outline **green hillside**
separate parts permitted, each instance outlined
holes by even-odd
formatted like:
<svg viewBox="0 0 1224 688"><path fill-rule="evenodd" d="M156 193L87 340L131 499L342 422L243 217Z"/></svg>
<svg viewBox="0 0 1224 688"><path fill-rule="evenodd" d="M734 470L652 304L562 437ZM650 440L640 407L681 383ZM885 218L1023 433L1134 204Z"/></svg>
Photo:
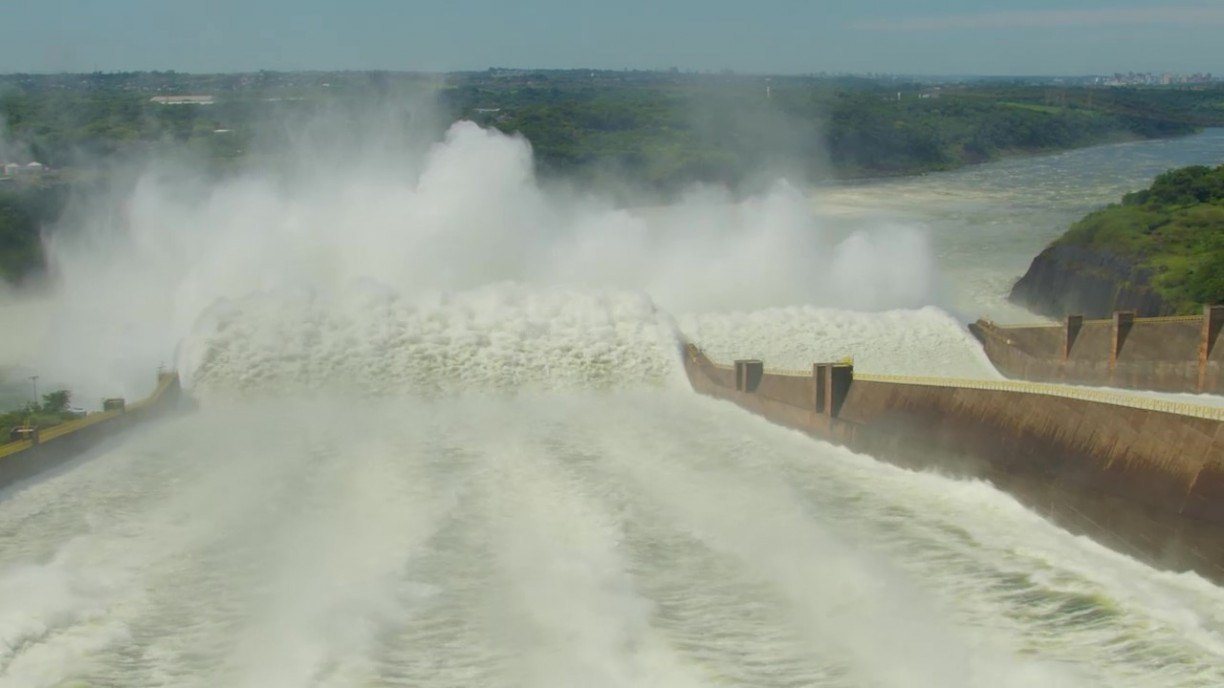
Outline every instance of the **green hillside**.
<svg viewBox="0 0 1224 688"><path fill-rule="evenodd" d="M1215 168L1196 166L1171 171L1159 176L1149 189L1126 195L1121 203L1092 213L1073 226L1055 245L1083 247L1133 260L1141 272L1150 272L1151 286L1178 313L1196 312L1203 303L1224 303L1224 165Z"/></svg>

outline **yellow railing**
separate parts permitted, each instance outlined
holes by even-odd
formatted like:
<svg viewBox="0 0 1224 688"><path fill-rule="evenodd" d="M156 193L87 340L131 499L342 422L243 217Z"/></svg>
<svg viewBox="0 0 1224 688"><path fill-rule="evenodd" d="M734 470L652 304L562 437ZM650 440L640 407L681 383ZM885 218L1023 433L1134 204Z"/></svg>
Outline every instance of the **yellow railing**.
<svg viewBox="0 0 1224 688"><path fill-rule="evenodd" d="M147 397L132 404L127 407L129 411L133 410L138 411L153 405L159 401L161 397L170 386L178 382L178 377L176 373L159 373L158 382L157 386L152 394Z"/></svg>
<svg viewBox="0 0 1224 688"><path fill-rule="evenodd" d="M78 419L66 422L40 430L39 435L40 441L47 441L122 415L117 411L108 411L106 412L94 413Z"/></svg>
<svg viewBox="0 0 1224 688"><path fill-rule="evenodd" d="M1164 316L1142 317L1135 318L1134 325L1180 322L1201 322L1203 315L1180 315L1178 316ZM991 325L999 329L1012 329L1063 328L1065 322L1053 322L1010 324L1001 324L990 322ZM1083 325L1112 325L1112 317L1104 319L1083 319Z"/></svg>
<svg viewBox="0 0 1224 688"><path fill-rule="evenodd" d="M1145 396L1112 392L1076 386L1008 380L988 380L976 379L868 374L855 372L853 379L862 381L974 389L1055 396L1203 418L1224 421L1224 407L1213 407L1166 400ZM812 370L766 368L765 372L770 375L800 378L812 378Z"/></svg>
<svg viewBox="0 0 1224 688"><path fill-rule="evenodd" d="M24 440L22 441L9 442L4 444L0 444L0 459L1 459L29 448L34 444L29 440Z"/></svg>
<svg viewBox="0 0 1224 688"><path fill-rule="evenodd" d="M989 380L861 374L855 373L855 381L883 382L902 384L976 389L1056 396L1141 409L1224 421L1224 408L1198 405L1143 396L1117 393L1083 387L1007 380Z"/></svg>
<svg viewBox="0 0 1224 688"><path fill-rule="evenodd" d="M55 425L39 431L39 443L48 441L117 417L125 413L117 411L107 411L90 414L81 418ZM164 393L176 380L176 374L160 374L157 387L149 397L127 406L127 413L141 410L156 403ZM25 450L34 445L30 439L0 444L0 459Z"/></svg>
<svg viewBox="0 0 1224 688"><path fill-rule="evenodd" d="M873 382L960 388L1047 395L1202 418L1213 420L1224 421L1224 407L1205 406L1138 395L1126 394L1076 386L1009 380L986 380L978 379L867 374L855 372L854 380ZM811 379L813 370L773 368L766 368L765 373L769 375ZM725 370L732 370L733 366L711 362L714 367ZM1173 316L1181 318L1190 316Z"/></svg>
<svg viewBox="0 0 1224 688"><path fill-rule="evenodd" d="M1181 316L1163 316L1136 318L1135 324L1149 324L1167 322L1202 322L1203 315L1183 315ZM1111 322L1111 320L1105 320L1102 322Z"/></svg>
<svg viewBox="0 0 1224 688"><path fill-rule="evenodd" d="M810 378L813 376L813 372L810 368L805 370L799 369L774 369L770 368L765 371L767 374L780 376L793 377Z"/></svg>
<svg viewBox="0 0 1224 688"><path fill-rule="evenodd" d="M812 368L801 369L767 368L765 372L769 374L790 377L810 378L813 374ZM854 362L853 357L847 356L835 362L823 363L819 365L835 365L833 366L844 365L853 366Z"/></svg>
<svg viewBox="0 0 1224 688"><path fill-rule="evenodd" d="M988 325L997 329L1028 329L1051 328L1057 328L1061 329L1064 325L1062 322L1052 321L1037 323L1023 323L1001 324L991 321L987 321ZM1086 323L1093 321L1085 321Z"/></svg>

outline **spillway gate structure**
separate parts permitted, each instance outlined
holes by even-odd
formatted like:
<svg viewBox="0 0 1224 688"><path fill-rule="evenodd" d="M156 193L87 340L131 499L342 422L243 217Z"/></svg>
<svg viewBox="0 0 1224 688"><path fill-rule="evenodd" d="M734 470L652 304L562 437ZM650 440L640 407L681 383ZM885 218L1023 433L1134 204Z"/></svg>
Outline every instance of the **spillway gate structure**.
<svg viewBox="0 0 1224 688"><path fill-rule="evenodd" d="M684 348L684 368L694 390L738 405L773 422L905 467L987 480L1074 532L1084 533L1113 548L1173 570L1194 570L1217 581L1224 581L1224 410L1076 387L1000 380L971 380L863 375L846 363L817 363L809 370L770 370L759 359L717 364L691 343Z"/></svg>

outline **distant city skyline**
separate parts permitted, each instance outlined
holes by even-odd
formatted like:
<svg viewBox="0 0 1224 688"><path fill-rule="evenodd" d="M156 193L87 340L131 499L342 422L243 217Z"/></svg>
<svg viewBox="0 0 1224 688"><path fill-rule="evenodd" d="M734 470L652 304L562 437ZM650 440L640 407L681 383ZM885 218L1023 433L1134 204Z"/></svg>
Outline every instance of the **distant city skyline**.
<svg viewBox="0 0 1224 688"><path fill-rule="evenodd" d="M788 74L824 72L953 75L1108 75L1132 72L1163 74L1224 73L1224 3L1199 0L1179 2L1076 0L880 0L854 5L826 0L764 0L754 3L725 0L585 2L581 0L470 0L438 1L352 0L343 4L321 0L176 3L160 0L48 0L38 3L5 3L0 30L0 72L74 72L152 70L207 72L372 69L423 71L481 70L488 67L712 70Z"/></svg>

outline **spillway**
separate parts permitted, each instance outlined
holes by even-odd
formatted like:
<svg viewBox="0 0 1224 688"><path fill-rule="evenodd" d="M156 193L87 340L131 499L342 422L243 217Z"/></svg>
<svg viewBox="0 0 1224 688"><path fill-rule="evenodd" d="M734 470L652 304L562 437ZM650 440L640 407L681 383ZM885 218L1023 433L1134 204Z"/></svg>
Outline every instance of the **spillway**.
<svg viewBox="0 0 1224 688"><path fill-rule="evenodd" d="M5 685L533 685L537 686L742 685L1219 685L1224 678L1224 593L1195 576L1160 573L1056 529L987 485L912 474L766 424L732 407L677 391L651 390L433 402L390 400L373 408L331 401L233 404L162 423L61 474L7 495L0 503L0 669Z"/></svg>
<svg viewBox="0 0 1224 688"><path fill-rule="evenodd" d="M685 337L718 358L759 357L780 368L851 356L862 372L979 377L995 375L959 318L933 307L867 313L792 304L837 302L883 283L892 307L931 303L938 285L888 279L898 266L928 269L908 232L845 244L818 236L788 191L761 201L724 226L724 206L689 212L658 236L630 213L604 210L575 219L534 189L527 146L466 126L450 136L415 187L384 179L333 180L287 199L247 179L211 190L197 206L148 180L123 207L128 224L100 243L56 249L65 282L5 348L100 395L148 374L170 352L201 408L105 441L71 464L0 491L0 686L1216 686L1224 684L1224 591L1193 574L1164 573L1061 530L987 484L906 471L781 428L687 389L678 356ZM963 253L975 215L935 242L939 255ZM852 216L873 203L867 188L832 193ZM1001 269L988 263L970 283L997 300ZM885 182L885 196L924 192L927 181ZM826 254L839 259L832 281L815 260ZM974 272L982 250L959 265ZM553 287L578 282L595 291Z"/></svg>
<svg viewBox="0 0 1224 688"><path fill-rule="evenodd" d="M65 470L0 494L0 677L11 686L95 685L734 686L1219 685L1224 679L1224 591L1194 575L1161 573L1047 523L989 485L908 472L768 424L728 404L694 396L668 375L639 376L643 367L677 364L647 309L622 326L620 363L571 368L564 388L452 392L426 401L416 395L298 392L290 397L212 396L202 409L110 442ZM238 357L231 341L209 329L210 385L230 391L220 362ZM332 356L324 346L314 362L284 358L296 376ZM231 322L222 332L249 342L253 332ZM604 313L625 312L614 297L603 302ZM269 321L257 307L248 325ZM462 355L440 366L468 365Z"/></svg>

